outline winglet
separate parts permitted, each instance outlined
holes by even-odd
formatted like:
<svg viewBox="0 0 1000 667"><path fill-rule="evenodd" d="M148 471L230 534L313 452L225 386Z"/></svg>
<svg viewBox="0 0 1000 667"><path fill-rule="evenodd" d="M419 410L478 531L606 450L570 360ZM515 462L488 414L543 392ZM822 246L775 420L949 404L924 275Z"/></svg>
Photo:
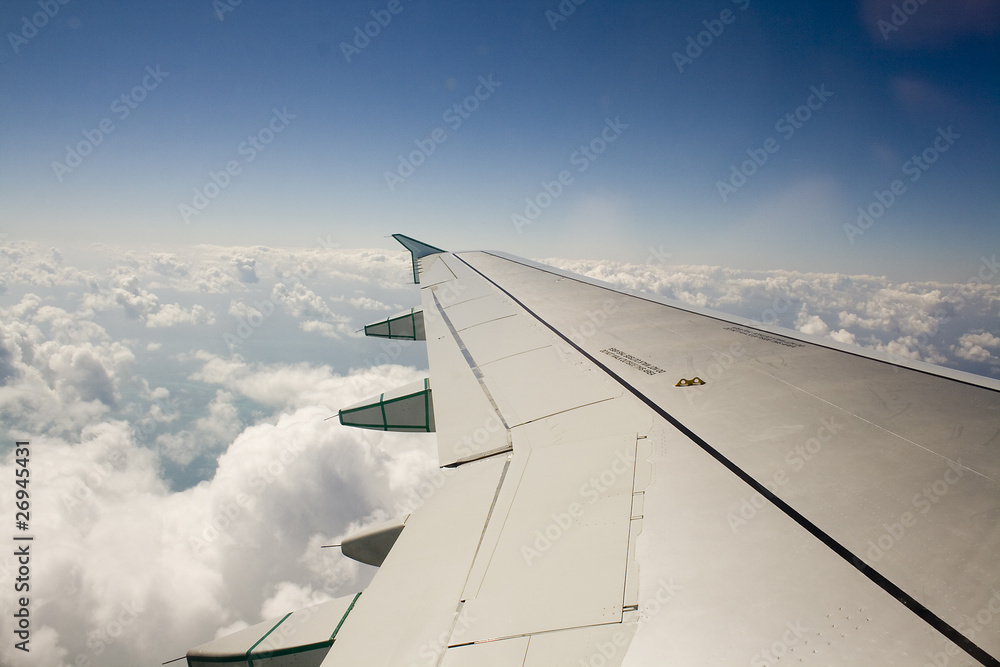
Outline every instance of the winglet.
<svg viewBox="0 0 1000 667"><path fill-rule="evenodd" d="M408 250L411 252L414 283L419 284L418 264L418 260L423 257L445 251L407 236L400 234L391 235Z"/></svg>

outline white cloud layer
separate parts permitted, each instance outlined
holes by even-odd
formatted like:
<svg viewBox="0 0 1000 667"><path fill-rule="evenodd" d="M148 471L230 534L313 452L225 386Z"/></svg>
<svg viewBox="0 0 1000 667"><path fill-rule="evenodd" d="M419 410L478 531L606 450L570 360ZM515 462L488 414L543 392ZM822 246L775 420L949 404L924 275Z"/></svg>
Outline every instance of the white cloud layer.
<svg viewBox="0 0 1000 667"><path fill-rule="evenodd" d="M995 258L986 262L966 283L905 282L897 284L883 277L786 271L746 271L707 266L636 265L605 261L547 259L543 262L628 288L650 292L691 304L891 354L907 359L920 360L998 378L998 356L988 350L1000 323L1000 286L996 285Z"/></svg>

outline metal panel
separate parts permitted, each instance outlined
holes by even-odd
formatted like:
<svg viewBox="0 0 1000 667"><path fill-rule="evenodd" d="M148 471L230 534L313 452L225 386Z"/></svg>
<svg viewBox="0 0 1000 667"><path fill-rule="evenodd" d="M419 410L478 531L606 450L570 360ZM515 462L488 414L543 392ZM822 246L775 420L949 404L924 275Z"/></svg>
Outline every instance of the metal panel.
<svg viewBox="0 0 1000 667"><path fill-rule="evenodd" d="M186 656L189 667L216 667L227 664L245 666L276 667L295 664L304 667L319 665L326 655L344 621L351 611L360 594L335 599L290 613L281 618L269 620L207 643L190 650Z"/></svg>
<svg viewBox="0 0 1000 667"><path fill-rule="evenodd" d="M635 622L609 624L535 635L531 637L526 658L522 667L597 667L616 667L622 663L637 626ZM647 665L671 665L667 661L656 660Z"/></svg>
<svg viewBox="0 0 1000 667"><path fill-rule="evenodd" d="M494 296L497 292L491 285L477 276L471 276L436 285L434 290L442 306L447 309L462 303L482 298L488 296Z"/></svg>
<svg viewBox="0 0 1000 667"><path fill-rule="evenodd" d="M465 355L441 314L440 304L435 297L445 290L426 289L422 291L424 311L426 315L428 363L434 369L435 385L435 402L439 465L446 466L485 454L509 448L506 426L498 411L486 395L469 357Z"/></svg>
<svg viewBox="0 0 1000 667"><path fill-rule="evenodd" d="M625 664L639 666L654 664L712 665L815 664L875 665L935 663L933 656L943 652L948 643L929 626L769 503L748 491L744 483L702 450L686 446L684 436L665 424L651 433L653 480L645 489L643 528L637 545L640 571L639 604L642 619ZM970 664L950 654L947 664ZM730 523L729 517L742 517L747 524Z"/></svg>
<svg viewBox="0 0 1000 667"><path fill-rule="evenodd" d="M486 322L514 315L516 311L512 305L495 294L490 294L477 298L468 300L448 308L448 315L455 329L460 332L469 327Z"/></svg>
<svg viewBox="0 0 1000 667"><path fill-rule="evenodd" d="M445 648L447 639L455 624L461 593L489 514L505 462L502 457L467 464L457 469L440 471L441 486L413 513L379 571L345 622L324 665L407 665L434 655L431 665Z"/></svg>
<svg viewBox="0 0 1000 667"><path fill-rule="evenodd" d="M474 598L467 598L459 620L463 641L478 641L578 626L621 621L632 497L636 439L634 434L630 437L619 436L524 451L515 444L514 458L529 456L520 479L508 480L518 488L506 515L495 511L496 520L503 520L503 528L493 552L480 552L491 558L486 573Z"/></svg>
<svg viewBox="0 0 1000 667"><path fill-rule="evenodd" d="M522 667L528 647L529 637L525 636L507 640L476 644L471 644L448 648L440 667Z"/></svg>
<svg viewBox="0 0 1000 667"><path fill-rule="evenodd" d="M524 315L513 315L465 329L461 333L462 340L478 364L483 365L515 354L540 348L550 346L552 341L536 329Z"/></svg>
<svg viewBox="0 0 1000 667"><path fill-rule="evenodd" d="M441 259L443 255L431 255L418 261L419 269L420 273L419 280L414 280L426 288L442 282L453 280L455 277L446 264Z"/></svg>
<svg viewBox="0 0 1000 667"><path fill-rule="evenodd" d="M561 357L552 346L507 357L482 366L485 380L508 424L514 426L577 407L609 399L615 395L589 377L586 371ZM532 382L527 378L545 378L544 382Z"/></svg>

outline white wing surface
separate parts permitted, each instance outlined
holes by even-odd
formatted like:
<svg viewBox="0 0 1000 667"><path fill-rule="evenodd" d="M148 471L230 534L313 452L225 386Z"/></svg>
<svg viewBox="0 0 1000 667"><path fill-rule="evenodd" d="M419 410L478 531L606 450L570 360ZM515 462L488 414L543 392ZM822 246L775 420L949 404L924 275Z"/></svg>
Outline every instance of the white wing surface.
<svg viewBox="0 0 1000 667"><path fill-rule="evenodd" d="M340 623L322 665L540 666L681 665L998 665L1000 637L1000 382L921 364L900 365L859 350L617 289L501 253L445 251L396 235L411 250L421 294L420 325L426 338L430 371L426 392L398 392L430 406L444 480L420 509L351 542L381 569ZM366 427L392 430L389 416Z"/></svg>

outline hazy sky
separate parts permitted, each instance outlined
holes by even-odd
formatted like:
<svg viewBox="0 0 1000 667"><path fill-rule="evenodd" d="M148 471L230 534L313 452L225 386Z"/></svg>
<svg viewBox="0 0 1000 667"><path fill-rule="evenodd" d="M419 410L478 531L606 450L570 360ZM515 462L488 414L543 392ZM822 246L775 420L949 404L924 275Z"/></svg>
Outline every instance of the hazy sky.
<svg viewBox="0 0 1000 667"><path fill-rule="evenodd" d="M1000 126L1000 5L976 0L832 3L732 1L686 3L547 0L482 4L412 0L270 3L254 0L116 3L9 0L0 7L5 43L0 50L0 231L9 238L73 244L144 241L179 245L199 243L315 247L318 238L347 247L390 247L390 232L404 232L450 249L488 247L528 256L590 257L642 262L656 249L676 263L886 274L893 278L966 281L998 247ZM859 206L873 217L858 224Z"/></svg>

